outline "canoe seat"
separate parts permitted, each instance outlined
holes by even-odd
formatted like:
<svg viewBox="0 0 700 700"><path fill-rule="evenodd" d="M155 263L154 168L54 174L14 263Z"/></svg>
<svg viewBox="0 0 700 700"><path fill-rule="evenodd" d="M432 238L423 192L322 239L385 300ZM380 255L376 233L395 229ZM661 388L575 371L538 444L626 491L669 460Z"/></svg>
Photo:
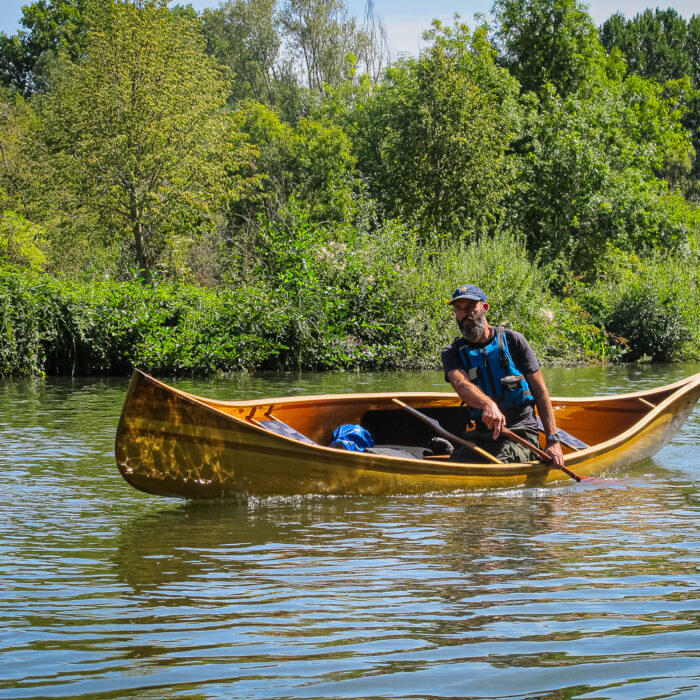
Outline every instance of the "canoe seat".
<svg viewBox="0 0 700 700"><path fill-rule="evenodd" d="M559 436L562 444L574 450L581 450L589 447L590 446L567 432L557 428L557 433ZM538 415L536 418L539 431L544 434L544 427Z"/></svg>
<svg viewBox="0 0 700 700"><path fill-rule="evenodd" d="M422 447L418 448L410 446L399 445L395 446L380 445L365 450L367 453L383 455L400 458L419 459L423 459L423 454L426 450Z"/></svg>
<svg viewBox="0 0 700 700"><path fill-rule="evenodd" d="M307 444L316 445L317 443L312 440L287 424L271 416L267 416L262 419L256 419L254 422L261 427L277 434L303 442Z"/></svg>

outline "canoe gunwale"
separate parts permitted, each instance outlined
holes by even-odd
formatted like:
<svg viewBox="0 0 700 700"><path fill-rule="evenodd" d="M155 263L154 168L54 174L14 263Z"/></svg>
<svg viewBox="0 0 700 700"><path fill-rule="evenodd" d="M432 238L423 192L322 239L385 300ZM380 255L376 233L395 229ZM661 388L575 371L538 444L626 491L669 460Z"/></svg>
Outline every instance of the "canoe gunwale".
<svg viewBox="0 0 700 700"><path fill-rule="evenodd" d="M446 404L452 404L459 405L460 401L456 395L450 390L438 392L386 392L361 394L353 393L331 394L319 394L299 396L270 397L259 399L231 400L222 400L206 399L181 391L162 382L139 370L134 370L165 388L183 395L195 398L210 405L219 404L223 406L234 408L254 407L264 405L282 406L300 403L330 403L346 400L356 400L359 395L369 399L390 401L393 397L401 398L406 397L426 400L435 399L445 400ZM624 394L603 395L592 397L575 397L559 396L551 397L552 402L558 404L598 404L607 402L638 398L643 398L670 391L673 395L679 389L687 385L700 382L700 372L671 384Z"/></svg>

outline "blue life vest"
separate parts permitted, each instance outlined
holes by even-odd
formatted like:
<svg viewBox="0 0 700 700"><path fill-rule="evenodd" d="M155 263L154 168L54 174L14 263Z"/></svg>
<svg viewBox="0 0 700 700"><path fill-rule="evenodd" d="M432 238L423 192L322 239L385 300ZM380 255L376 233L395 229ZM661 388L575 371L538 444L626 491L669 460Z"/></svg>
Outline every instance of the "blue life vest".
<svg viewBox="0 0 700 700"><path fill-rule="evenodd" d="M474 383L488 396L494 400L502 411L534 404L534 399L527 380L514 364L509 351L503 326L496 326L493 340L483 348L475 348L465 345L460 348L459 353L470 380ZM471 413L472 418L481 418L482 411L474 408Z"/></svg>

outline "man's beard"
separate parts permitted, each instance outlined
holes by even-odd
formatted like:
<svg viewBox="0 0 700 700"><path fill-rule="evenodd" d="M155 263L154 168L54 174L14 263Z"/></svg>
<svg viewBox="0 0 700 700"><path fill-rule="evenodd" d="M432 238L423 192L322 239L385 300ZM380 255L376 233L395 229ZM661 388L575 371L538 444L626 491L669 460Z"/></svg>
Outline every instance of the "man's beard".
<svg viewBox="0 0 700 700"><path fill-rule="evenodd" d="M461 328L463 336L467 342L474 343L478 342L481 338L485 330L486 324L486 315L485 312L472 321L471 325L466 325L464 320Z"/></svg>

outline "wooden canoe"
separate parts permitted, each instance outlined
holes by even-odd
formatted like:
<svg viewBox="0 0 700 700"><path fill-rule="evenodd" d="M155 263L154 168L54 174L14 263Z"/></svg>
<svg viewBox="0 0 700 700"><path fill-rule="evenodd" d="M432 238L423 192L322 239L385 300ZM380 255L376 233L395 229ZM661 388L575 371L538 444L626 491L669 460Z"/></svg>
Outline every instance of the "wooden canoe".
<svg viewBox="0 0 700 700"><path fill-rule="evenodd" d="M538 461L521 464L472 464L400 455L351 452L328 447L335 426L357 422L369 428L378 444L429 445L432 429L393 403L394 397L440 421L443 427L456 433L464 428L464 418L456 394L441 392L325 395L238 401L211 400L179 391L137 370L133 374L117 430L115 451L118 467L128 483L148 493L197 499L255 496L321 494L415 494L498 487L537 486L570 478ZM635 393L595 398L553 398L558 426L587 445L580 449L565 447L565 465L582 476L600 475L611 468L626 466L653 455L674 437L700 397L700 373L671 385ZM287 435L279 433L280 426L287 428Z"/></svg>

